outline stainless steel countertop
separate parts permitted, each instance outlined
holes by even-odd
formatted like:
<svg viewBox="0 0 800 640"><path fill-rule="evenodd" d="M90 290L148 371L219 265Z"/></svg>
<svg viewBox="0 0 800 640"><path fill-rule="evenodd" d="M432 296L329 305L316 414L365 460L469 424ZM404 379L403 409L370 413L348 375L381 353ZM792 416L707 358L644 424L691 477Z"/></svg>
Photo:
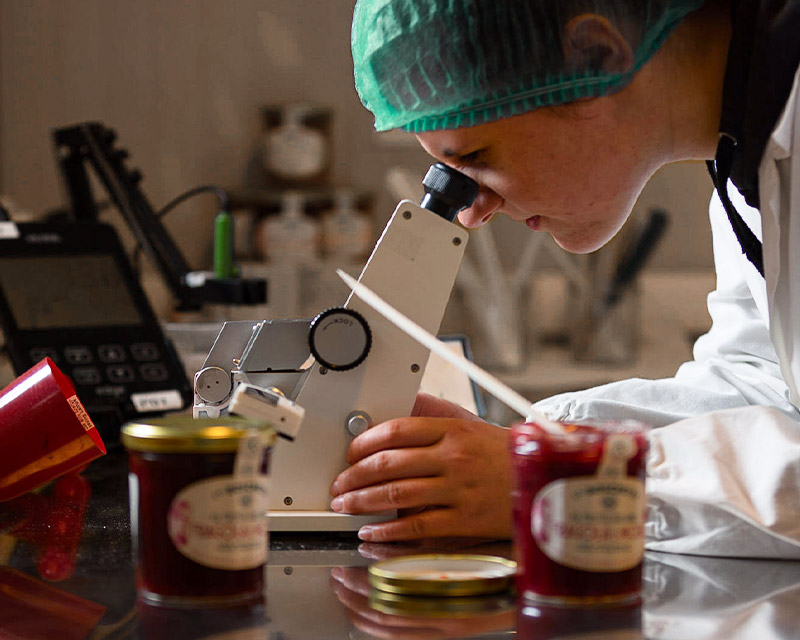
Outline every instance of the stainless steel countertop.
<svg viewBox="0 0 800 640"><path fill-rule="evenodd" d="M560 638L745 639L797 638L800 603L800 563L646 554L644 605L627 609L575 610L519 607L511 595L468 614L414 614L376 605L367 582L366 567L375 560L422 551L473 551L512 556L511 543L479 541L404 545L361 544L350 534L272 535L263 603L248 607L196 610L172 610L136 604L127 499L127 461L119 449L92 463L82 474L89 489L79 542L71 566L61 566L56 573L41 560L46 538L53 540L47 519L36 521L36 513L52 513L52 509L36 509L52 498L48 489L0 505L0 592L0 637L38 638L225 639L314 640L356 638ZM24 582L27 606L22 607L14 586ZM86 629L92 610L98 623Z"/></svg>

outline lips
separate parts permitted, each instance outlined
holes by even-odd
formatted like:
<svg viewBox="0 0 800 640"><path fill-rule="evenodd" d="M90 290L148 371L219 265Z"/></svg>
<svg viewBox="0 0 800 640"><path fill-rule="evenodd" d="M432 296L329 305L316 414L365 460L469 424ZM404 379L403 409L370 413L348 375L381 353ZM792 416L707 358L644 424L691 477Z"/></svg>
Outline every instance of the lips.
<svg viewBox="0 0 800 640"><path fill-rule="evenodd" d="M526 219L525 222L526 226L532 230L536 231L539 230L541 219L540 215L535 215Z"/></svg>

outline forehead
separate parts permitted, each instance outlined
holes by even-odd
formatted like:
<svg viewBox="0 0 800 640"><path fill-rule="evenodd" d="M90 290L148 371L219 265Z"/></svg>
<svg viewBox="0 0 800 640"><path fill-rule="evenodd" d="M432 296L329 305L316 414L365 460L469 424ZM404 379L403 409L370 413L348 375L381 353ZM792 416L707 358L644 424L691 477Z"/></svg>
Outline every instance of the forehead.
<svg viewBox="0 0 800 640"><path fill-rule="evenodd" d="M527 143L534 139L543 139L548 128L546 110L537 110L521 115L502 119L494 122L468 127L418 133L416 135L423 147L432 154L445 157L468 154L482 149L518 143Z"/></svg>

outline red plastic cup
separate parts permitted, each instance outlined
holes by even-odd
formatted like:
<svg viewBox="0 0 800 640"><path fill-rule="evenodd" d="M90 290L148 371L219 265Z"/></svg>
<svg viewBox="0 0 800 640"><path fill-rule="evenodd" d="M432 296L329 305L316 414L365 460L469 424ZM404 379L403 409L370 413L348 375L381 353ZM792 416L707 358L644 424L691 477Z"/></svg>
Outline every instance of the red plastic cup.
<svg viewBox="0 0 800 640"><path fill-rule="evenodd" d="M70 471L82 467L106 452L102 439L79 399L69 378L60 371L50 358L45 358L9 385L0 391L0 501L9 500L47 483Z"/></svg>
<svg viewBox="0 0 800 640"><path fill-rule="evenodd" d="M513 478L514 540L518 566L517 587L524 602L538 604L579 605L630 602L640 598L644 549L646 436L647 426L635 421L587 421L580 424L563 424L564 434L552 434L531 421L512 426L511 452Z"/></svg>

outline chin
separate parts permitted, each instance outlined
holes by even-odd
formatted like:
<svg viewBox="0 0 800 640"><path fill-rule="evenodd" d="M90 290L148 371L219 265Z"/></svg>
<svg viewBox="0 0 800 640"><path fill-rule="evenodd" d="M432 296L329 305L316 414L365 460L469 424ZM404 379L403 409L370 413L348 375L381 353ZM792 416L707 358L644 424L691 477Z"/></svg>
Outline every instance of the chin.
<svg viewBox="0 0 800 640"><path fill-rule="evenodd" d="M609 242L615 236L622 226L626 218L609 221L605 224L596 224L592 226L584 225L579 229L572 228L563 232L556 230L549 230L554 240L561 248L570 253L577 254L587 254L599 250Z"/></svg>
<svg viewBox="0 0 800 640"><path fill-rule="evenodd" d="M611 239L609 238L601 240L593 240L589 238L561 237L551 233L554 240L559 247L568 252L574 254L586 254L591 253L601 248Z"/></svg>

